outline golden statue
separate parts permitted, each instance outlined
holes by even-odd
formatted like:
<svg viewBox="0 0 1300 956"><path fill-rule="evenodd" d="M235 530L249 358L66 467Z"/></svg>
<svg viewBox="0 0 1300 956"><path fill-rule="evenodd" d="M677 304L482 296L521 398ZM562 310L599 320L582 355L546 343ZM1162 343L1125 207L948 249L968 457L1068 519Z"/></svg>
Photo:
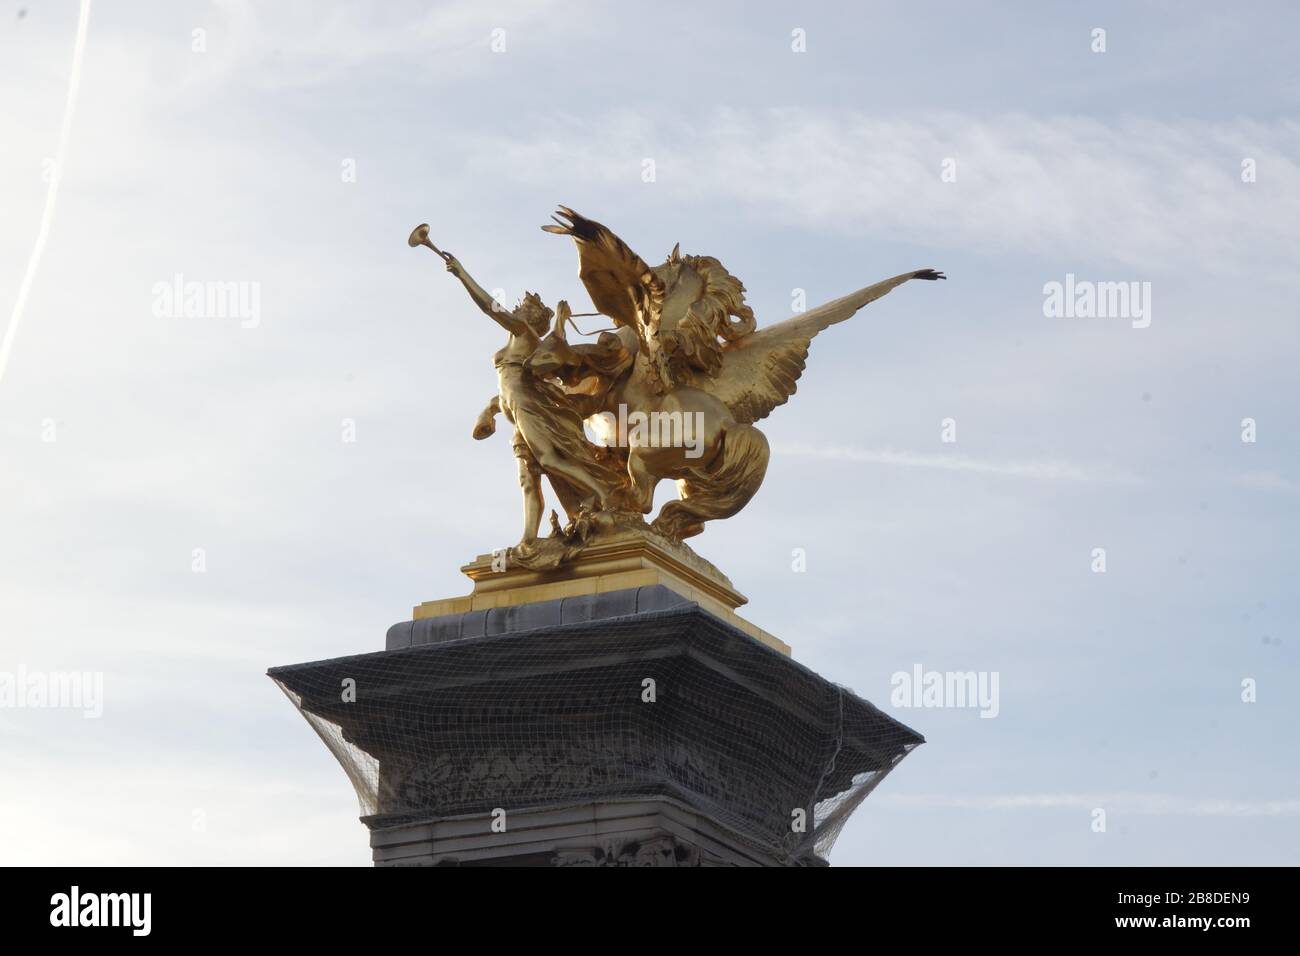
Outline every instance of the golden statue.
<svg viewBox="0 0 1300 956"><path fill-rule="evenodd" d="M685 255L676 247L661 266L650 267L609 229L562 206L546 232L574 237L579 252L579 275L598 313L615 325L592 343L569 343L566 328L574 322L567 302L558 302L554 313L531 292L512 311L493 300L453 256L435 247L424 224L413 231L408 244L429 246L465 287L476 306L508 333L507 343L494 357L500 390L476 420L474 438L492 435L498 412L514 425L513 443L524 500L524 534L508 556L518 566L540 570L559 567L603 535L632 532L654 538L700 562L682 541L701 532L706 521L734 516L760 487L770 458L766 437L753 425L794 394L813 337L910 279L941 280L944 275L929 268L899 275L764 329L758 329L740 281L712 257ZM569 519L563 528L552 511L550 537L537 537L544 509L540 477L546 476ZM665 478L676 481L679 494L647 525L656 485Z"/></svg>

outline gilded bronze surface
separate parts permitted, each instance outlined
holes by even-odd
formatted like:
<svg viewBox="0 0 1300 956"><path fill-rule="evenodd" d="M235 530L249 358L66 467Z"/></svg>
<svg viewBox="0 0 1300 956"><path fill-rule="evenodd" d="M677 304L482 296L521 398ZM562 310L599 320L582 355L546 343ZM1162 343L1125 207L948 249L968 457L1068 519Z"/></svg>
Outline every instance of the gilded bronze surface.
<svg viewBox="0 0 1300 956"><path fill-rule="evenodd" d="M543 571L558 568L598 541L635 533L666 544L703 573L726 579L681 542L703 531L706 522L732 516L743 508L760 487L770 458L767 440L754 424L790 398L805 367L811 339L908 280L945 278L929 268L893 277L760 330L739 281L715 258L672 251L663 264L651 267L609 229L562 206L546 232L573 237L578 249L579 275L596 309L615 326L593 342L569 342L572 313L564 300L551 309L531 292L512 310L495 301L454 256L432 244L427 224L411 232L410 246L425 245L441 257L481 311L507 333L506 345L494 354L499 386L473 425L473 438L482 439L494 433L498 414L513 426L512 443L524 499L522 536L505 559L510 565ZM544 508L541 478L546 477L569 520L562 526L552 510L549 537L540 534ZM675 480L680 498L665 504L652 522L646 522L659 481Z"/></svg>

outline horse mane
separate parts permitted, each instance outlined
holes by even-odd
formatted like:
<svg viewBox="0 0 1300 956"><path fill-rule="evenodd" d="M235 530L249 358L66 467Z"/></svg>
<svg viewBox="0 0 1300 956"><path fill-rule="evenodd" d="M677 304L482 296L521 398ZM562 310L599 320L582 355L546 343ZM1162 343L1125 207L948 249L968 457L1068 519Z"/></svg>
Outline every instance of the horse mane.
<svg viewBox="0 0 1300 956"><path fill-rule="evenodd" d="M715 257L677 254L676 259L699 275L704 283L703 293L690 308L690 312L712 329L723 340L730 342L750 334L756 329L756 322L751 308L744 303L744 284L733 275Z"/></svg>
<svg viewBox="0 0 1300 956"><path fill-rule="evenodd" d="M696 276L701 284L701 292L670 329L661 331L661 336L670 336L672 353L665 363L669 376L678 382L689 382L698 372L712 378L722 366L723 345L743 338L754 332L756 324L752 310L744 303L744 285L713 256L682 255L676 246L665 263L666 267L676 266Z"/></svg>

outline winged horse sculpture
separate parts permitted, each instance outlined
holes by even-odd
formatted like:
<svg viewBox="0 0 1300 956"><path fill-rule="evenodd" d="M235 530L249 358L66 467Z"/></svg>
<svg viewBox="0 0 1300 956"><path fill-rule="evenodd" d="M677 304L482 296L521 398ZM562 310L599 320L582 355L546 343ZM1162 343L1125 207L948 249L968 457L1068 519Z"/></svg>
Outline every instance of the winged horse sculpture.
<svg viewBox="0 0 1300 956"><path fill-rule="evenodd" d="M813 337L907 281L945 279L942 273L926 268L899 275L759 330L740 281L715 258L672 251L664 263L651 267L608 228L561 206L545 231L572 237L578 248L579 276L597 310L616 326L594 343L569 344L566 331L572 313L562 300L553 311L531 292L512 311L495 300L453 256L432 245L426 223L413 230L408 244L429 246L462 283L480 310L510 334L505 347L495 354L500 389L476 421L474 438L492 435L495 416L502 413L515 427L513 443L524 495L524 534L510 558L529 569L555 568L581 551L593 530L649 531L677 546L702 531L706 522L735 515L753 497L764 479L769 459L769 443L755 425L794 395ZM571 521L563 529L552 511L552 536L537 538L542 511L541 477L546 476ZM647 527L656 487L661 480L675 480L679 493ZM634 419L651 427L629 433L620 426ZM583 423L606 441L603 446L587 440Z"/></svg>
<svg viewBox="0 0 1300 956"><path fill-rule="evenodd" d="M608 228L563 206L543 230L574 238L579 252L579 276L597 310L612 320L624 345L636 356L628 371L605 392L604 420L629 409L666 421L690 418L702 426L690 449L678 443L628 441L627 464L633 506L643 513L651 511L656 484L663 479L676 480L680 499L665 504L650 529L676 542L701 533L706 521L729 517L741 510L761 486L769 460L769 442L754 425L790 399L804 370L812 338L908 281L945 279L940 271L923 269L898 275L766 328L758 330L752 310L744 302L744 286L713 257L685 255L676 246L663 264L651 267ZM572 372L574 355L553 347L565 336L562 322L529 363L542 376Z"/></svg>

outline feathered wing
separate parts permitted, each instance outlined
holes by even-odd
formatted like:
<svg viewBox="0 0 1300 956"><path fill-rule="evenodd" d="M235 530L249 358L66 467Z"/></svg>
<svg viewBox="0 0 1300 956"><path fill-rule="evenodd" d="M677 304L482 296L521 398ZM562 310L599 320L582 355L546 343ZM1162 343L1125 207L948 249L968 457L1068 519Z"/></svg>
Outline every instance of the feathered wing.
<svg viewBox="0 0 1300 956"><path fill-rule="evenodd" d="M796 384L804 369L811 340L823 329L849 318L862 308L911 279L936 280L946 276L929 268L900 275L860 290L772 326L764 328L727 345L723 350L723 364L716 377L697 384L726 404L737 421L748 424L763 419L776 407L785 403L796 390Z"/></svg>
<svg viewBox="0 0 1300 956"><path fill-rule="evenodd" d="M650 266L608 228L561 205L554 217L556 223L542 226L543 230L556 234L572 236L578 248L579 258L579 276L598 311L614 320L616 325L637 328L639 309L661 302L664 290L662 281L651 270Z"/></svg>

